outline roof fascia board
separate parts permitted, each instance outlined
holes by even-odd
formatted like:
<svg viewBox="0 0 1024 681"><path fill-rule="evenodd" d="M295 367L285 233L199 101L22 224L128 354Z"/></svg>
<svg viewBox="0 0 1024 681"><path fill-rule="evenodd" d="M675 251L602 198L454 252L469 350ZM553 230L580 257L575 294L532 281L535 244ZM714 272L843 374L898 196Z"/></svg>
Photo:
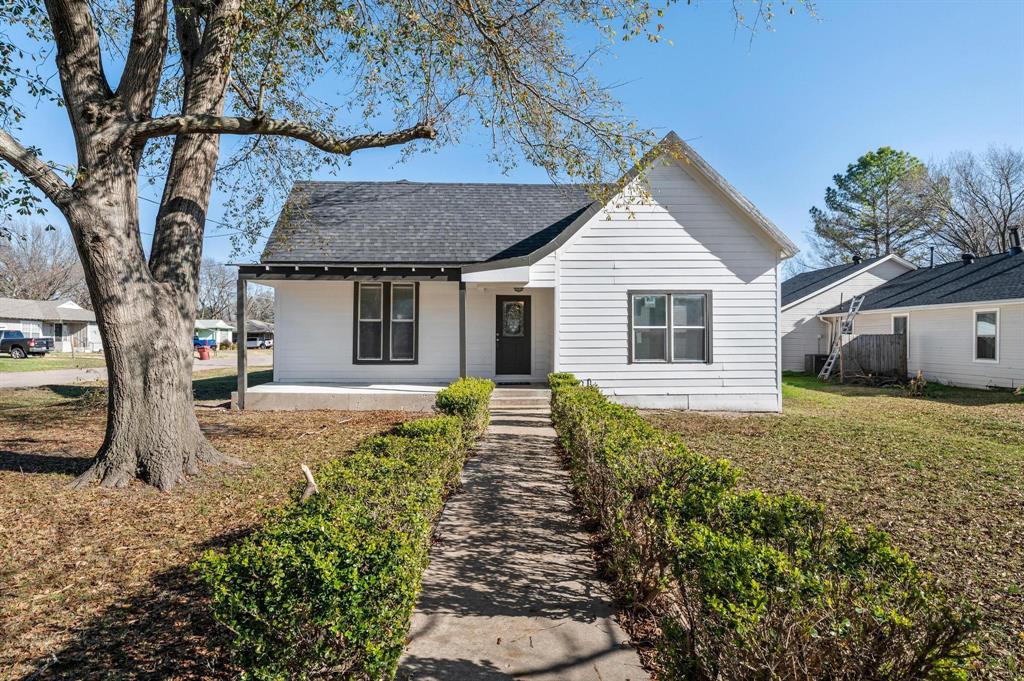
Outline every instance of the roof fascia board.
<svg viewBox="0 0 1024 681"><path fill-rule="evenodd" d="M885 262L891 261L896 262L907 267L909 271L917 270L917 266L901 257L891 253L866 267L859 269L843 278L824 287L816 290L805 296L782 307L783 312L784 311L805 301L829 290L834 287L846 282L861 274L868 272L877 266Z"/></svg>

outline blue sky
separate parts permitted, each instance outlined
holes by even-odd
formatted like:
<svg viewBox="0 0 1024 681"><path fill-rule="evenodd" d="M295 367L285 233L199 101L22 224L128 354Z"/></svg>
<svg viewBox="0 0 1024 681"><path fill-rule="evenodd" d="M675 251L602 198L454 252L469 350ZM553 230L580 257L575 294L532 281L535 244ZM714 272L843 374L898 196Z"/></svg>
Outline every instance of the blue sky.
<svg viewBox="0 0 1024 681"><path fill-rule="evenodd" d="M795 15L779 14L771 32L749 33L734 26L729 2L711 1L694 6L678 5L668 13L666 35L674 44L625 44L599 68L605 82L626 82L616 90L625 108L640 124L660 132L675 130L802 247L809 227L808 208L820 202L832 176L867 150L887 145L909 151L927 162L957 150L982 150L991 144L1024 147L1024 0L946 1L818 0L816 19L799 9ZM400 162L398 150L361 151L338 179L453 181L547 181L543 172L523 165L507 176L487 161L488 147L467 143ZM73 162L71 140L61 111L33 116L21 137L43 147L49 158ZM215 236L220 227L211 224L205 252L219 259L249 260L252 254L232 254L229 239ZM143 231L151 231L152 207L142 203ZM156 186L146 192L155 198L160 193ZM215 201L210 216L219 215Z"/></svg>

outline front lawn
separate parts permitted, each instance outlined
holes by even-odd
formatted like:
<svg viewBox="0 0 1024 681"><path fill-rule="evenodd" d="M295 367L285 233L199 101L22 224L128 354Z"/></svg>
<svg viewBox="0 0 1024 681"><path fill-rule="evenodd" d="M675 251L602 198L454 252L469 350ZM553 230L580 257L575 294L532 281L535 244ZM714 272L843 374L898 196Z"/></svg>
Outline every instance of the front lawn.
<svg viewBox="0 0 1024 681"><path fill-rule="evenodd" d="M197 407L203 429L220 450L249 462L249 466L214 469L167 494L137 483L126 490L67 490L71 477L84 469L104 436L103 391L95 386L53 387L0 391L0 579L0 679L21 678L39 670L38 678L231 678L207 603L188 567L206 547L223 545L257 525L263 510L280 503L301 483L300 462L316 467L345 453L366 435L389 429L407 415L399 412L234 412L206 406ZM225 399L235 377L201 374L195 382L197 394L209 399Z"/></svg>
<svg viewBox="0 0 1024 681"><path fill-rule="evenodd" d="M106 367L103 354L88 353L76 353L74 357L69 353L50 353L44 356L30 356L24 359L17 360L5 355L0 357L0 373L11 372L44 371L44 370Z"/></svg>
<svg viewBox="0 0 1024 681"><path fill-rule="evenodd" d="M873 524L887 531L922 565L930 569L981 607L984 662L978 678L1021 679L1024 656L1024 399L1005 393L933 387L927 399L908 398L900 390L824 385L811 376L785 376L783 415L743 415L684 412L646 412L653 423L680 432L694 450L736 462L745 472L741 485L773 492L796 492L824 503L831 510L860 525Z"/></svg>

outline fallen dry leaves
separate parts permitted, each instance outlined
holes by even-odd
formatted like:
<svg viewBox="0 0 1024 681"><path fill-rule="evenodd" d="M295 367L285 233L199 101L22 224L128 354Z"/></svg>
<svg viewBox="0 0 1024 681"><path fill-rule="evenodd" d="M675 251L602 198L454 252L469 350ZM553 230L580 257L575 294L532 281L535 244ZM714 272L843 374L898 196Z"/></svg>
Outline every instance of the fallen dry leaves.
<svg viewBox="0 0 1024 681"><path fill-rule="evenodd" d="M188 567L206 547L223 545L258 524L263 510L279 503L304 485L299 466L304 462L313 468L345 453L366 435L388 429L409 415L397 412L231 412L220 408L198 407L202 427L216 447L251 464L243 467L213 468L167 494L138 483L124 490L69 491L66 484L85 467L103 438L104 409L80 390L58 393L49 388L0 392L0 678L178 678L234 677L223 655L223 636L209 617L204 599Z"/></svg>

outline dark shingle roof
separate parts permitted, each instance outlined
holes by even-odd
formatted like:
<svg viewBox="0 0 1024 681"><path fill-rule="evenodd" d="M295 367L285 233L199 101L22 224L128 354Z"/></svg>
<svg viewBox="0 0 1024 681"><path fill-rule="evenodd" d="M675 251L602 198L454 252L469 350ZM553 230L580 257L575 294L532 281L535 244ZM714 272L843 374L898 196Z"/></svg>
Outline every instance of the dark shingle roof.
<svg viewBox="0 0 1024 681"><path fill-rule="evenodd" d="M784 281L781 286L782 304L784 306L810 295L844 278L869 267L883 258L879 257L865 260L857 264L853 263L847 263L840 265L801 273Z"/></svg>
<svg viewBox="0 0 1024 681"><path fill-rule="evenodd" d="M921 268L899 276L868 292L861 308L862 311L931 305L938 305L1016 299L1024 299L1024 254L1013 255L1005 253L976 259L970 265L959 261L928 268ZM843 312L848 305L849 301L822 313L831 314Z"/></svg>
<svg viewBox="0 0 1024 681"><path fill-rule="evenodd" d="M530 184L427 183L402 181L398 182L297 182L263 253L263 263L378 263L469 264L527 255L554 239L594 202L585 187Z"/></svg>

